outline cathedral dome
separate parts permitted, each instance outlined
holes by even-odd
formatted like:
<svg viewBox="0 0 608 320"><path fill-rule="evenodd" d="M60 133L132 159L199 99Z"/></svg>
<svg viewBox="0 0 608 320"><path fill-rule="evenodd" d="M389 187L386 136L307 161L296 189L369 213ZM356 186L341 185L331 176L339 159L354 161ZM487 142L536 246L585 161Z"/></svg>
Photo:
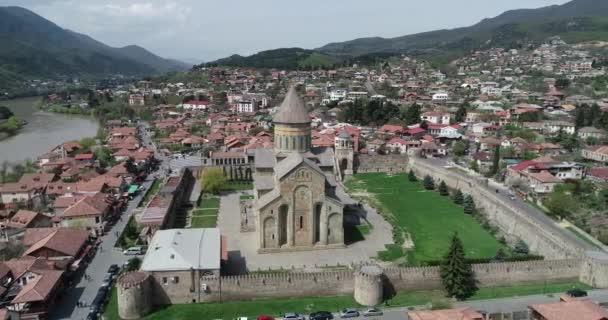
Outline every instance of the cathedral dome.
<svg viewBox="0 0 608 320"><path fill-rule="evenodd" d="M288 124L302 124L311 123L311 120L309 114L305 105L298 95L293 85L289 90L277 113L274 115L273 120L274 123Z"/></svg>

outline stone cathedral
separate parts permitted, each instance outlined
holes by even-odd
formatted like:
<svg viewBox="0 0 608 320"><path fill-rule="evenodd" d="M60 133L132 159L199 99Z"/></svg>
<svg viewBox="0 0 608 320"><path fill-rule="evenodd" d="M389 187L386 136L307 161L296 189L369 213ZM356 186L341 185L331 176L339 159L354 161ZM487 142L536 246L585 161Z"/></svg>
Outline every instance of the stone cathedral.
<svg viewBox="0 0 608 320"><path fill-rule="evenodd" d="M311 120L303 102L292 86L274 117L274 149L255 149L254 194L255 198L256 228L259 238L258 250L260 253L324 249L344 246L344 237L343 218L344 204L336 194L336 163L333 150L329 148L311 148Z"/></svg>

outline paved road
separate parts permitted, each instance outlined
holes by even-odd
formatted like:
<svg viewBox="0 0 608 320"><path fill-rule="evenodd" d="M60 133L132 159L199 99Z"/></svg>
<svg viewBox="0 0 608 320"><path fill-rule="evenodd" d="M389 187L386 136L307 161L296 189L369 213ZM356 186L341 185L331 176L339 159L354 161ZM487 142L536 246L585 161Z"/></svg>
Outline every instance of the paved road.
<svg viewBox="0 0 608 320"><path fill-rule="evenodd" d="M517 209L532 220L541 225L552 233L574 244L584 250L597 250L597 248L580 239L570 232L561 227L544 213L528 204L520 199L512 200L510 195L503 185L498 184L494 182L490 182L487 186L481 183L478 186L496 194L496 196L504 202ZM443 167L447 165L447 159L415 159L418 161L423 162L438 167ZM457 170L452 170L453 173L466 177L467 175ZM498 188L499 192L495 193Z"/></svg>
<svg viewBox="0 0 608 320"><path fill-rule="evenodd" d="M82 276L76 286L65 290L61 299L54 308L50 318L53 319L85 319L88 312L88 308L76 308L77 301L84 301L88 304L93 300L97 292L110 265L113 264L123 265L130 257L124 256L121 249L113 248L118 238L116 232L122 233L128 222L129 218L145 193L143 190L139 195L129 202L128 206L123 214L122 219L105 235L101 237L102 243L96 255L86 268L85 273L92 277L91 281L86 280ZM153 182L150 179L142 184L147 190Z"/></svg>
<svg viewBox="0 0 608 320"><path fill-rule="evenodd" d="M559 295L532 295L532 296L508 298L465 302L454 303L453 307L470 307L476 310L483 311L490 313L509 313L527 310L528 305L532 304L558 302L559 300ZM354 318L352 319L404 320L408 320L407 311L414 309L428 309L430 306L417 306L413 307L383 308L383 316L365 317ZM608 302L608 290L594 290L588 292L590 300L600 303L604 303ZM340 319L339 314L334 314L335 319Z"/></svg>
<svg viewBox="0 0 608 320"><path fill-rule="evenodd" d="M122 250L113 247L118 238L116 233L121 234L126 226L130 217L143 197L153 181L153 175L149 175L147 180L142 185L146 188L130 201L122 216L121 220L117 222L107 234L101 237L102 243L95 256L86 268L85 273L93 278L89 281L81 277L75 287L69 288L64 291L61 298L51 312L50 319L86 319L89 307L82 308L76 307L77 301L83 301L90 304L94 298L110 265L115 264L122 265L131 257L123 255ZM142 134L142 145L156 149L150 138L147 134Z"/></svg>

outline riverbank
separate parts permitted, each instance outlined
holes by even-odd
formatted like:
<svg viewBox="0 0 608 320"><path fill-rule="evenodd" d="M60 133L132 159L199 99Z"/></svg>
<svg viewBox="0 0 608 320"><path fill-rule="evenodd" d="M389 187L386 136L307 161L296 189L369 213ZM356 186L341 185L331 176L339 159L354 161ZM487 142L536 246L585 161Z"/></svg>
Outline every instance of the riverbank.
<svg viewBox="0 0 608 320"><path fill-rule="evenodd" d="M20 164L29 159L35 159L61 143L68 141L79 140L86 137L95 137L100 126L99 121L89 116L54 113L39 109L38 105L41 97L30 97L11 100L3 100L0 104L6 106L13 112L15 117L18 119L27 121L27 125L23 126L13 135L3 135L0 139L0 163L7 162L13 164Z"/></svg>

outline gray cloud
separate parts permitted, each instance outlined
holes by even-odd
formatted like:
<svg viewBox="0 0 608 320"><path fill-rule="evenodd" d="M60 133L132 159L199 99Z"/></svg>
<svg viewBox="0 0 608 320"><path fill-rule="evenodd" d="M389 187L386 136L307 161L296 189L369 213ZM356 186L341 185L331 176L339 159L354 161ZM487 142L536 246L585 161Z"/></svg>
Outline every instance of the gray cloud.
<svg viewBox="0 0 608 320"><path fill-rule="evenodd" d="M27 8L65 28L85 34L113 46L137 44L163 56L203 61L223 57L234 53L251 54L262 50L286 46L310 48L321 46L329 42L342 41L360 37L375 36L391 37L443 28L450 28L469 25L487 17L495 16L506 10L523 7L530 8L565 3L567 0L469 0L465 1L439 0L412 1L396 0L365 1L361 0L314 0L302 1L266 0L39 0L0 0L0 5L19 5Z"/></svg>

